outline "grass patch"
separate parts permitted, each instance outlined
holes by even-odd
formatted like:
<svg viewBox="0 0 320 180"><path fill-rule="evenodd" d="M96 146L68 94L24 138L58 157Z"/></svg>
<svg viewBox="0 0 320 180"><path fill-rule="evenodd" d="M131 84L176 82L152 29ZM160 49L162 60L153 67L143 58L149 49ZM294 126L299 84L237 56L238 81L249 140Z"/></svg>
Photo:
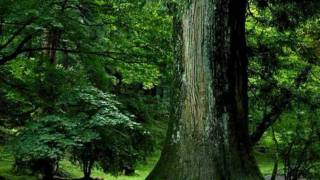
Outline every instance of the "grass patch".
<svg viewBox="0 0 320 180"><path fill-rule="evenodd" d="M157 151L148 157L145 162L141 162L137 165L136 170L134 175L130 176L121 176L115 177L109 174L106 174L99 169L97 168L93 169L92 176L93 177L98 177L103 178L107 180L142 180L146 178L150 171L151 171L158 160L160 156L160 151ZM13 173L12 168L14 160L13 156L6 150L2 147L0 147L0 177L4 178L8 180L37 180L37 178L32 176L22 175L17 175L14 171ZM83 177L83 172L82 174L81 168L73 164L70 161L64 160L60 162L60 168L63 170L73 178L79 178Z"/></svg>
<svg viewBox="0 0 320 180"><path fill-rule="evenodd" d="M261 172L264 176L272 174L273 169L274 165L274 160L272 156L272 154L264 153L262 153L256 152L255 155L257 162ZM283 168L284 168L283 164L280 159L278 166L278 174L281 173L283 173Z"/></svg>
<svg viewBox="0 0 320 180"><path fill-rule="evenodd" d="M118 176L116 177L109 174L106 174L99 169L98 168L94 168L92 172L92 177L97 177L109 180L142 180L146 178L149 173L153 168L158 160L160 156L160 152L159 151L149 156L146 160L146 162L140 162L137 166L135 172L135 174L131 176ZM74 178L79 178L83 177L83 174L80 168L81 167L76 166L69 161L65 160L63 160L60 165L61 168L71 176Z"/></svg>
<svg viewBox="0 0 320 180"><path fill-rule="evenodd" d="M36 178L31 176L22 175L18 175L13 172L12 168L14 160L13 156L4 149L6 148L0 147L0 177L1 177L8 180L36 180Z"/></svg>

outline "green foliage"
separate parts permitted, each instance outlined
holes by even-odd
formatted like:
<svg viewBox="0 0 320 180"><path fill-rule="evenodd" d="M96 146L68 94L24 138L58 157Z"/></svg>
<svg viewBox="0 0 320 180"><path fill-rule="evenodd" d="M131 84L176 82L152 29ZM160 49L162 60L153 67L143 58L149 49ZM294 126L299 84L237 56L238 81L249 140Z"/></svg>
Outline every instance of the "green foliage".
<svg viewBox="0 0 320 180"><path fill-rule="evenodd" d="M319 121L317 118L318 112L311 111L306 107L302 106L298 104L299 109L295 109L296 114L287 114L282 117L282 121L276 125L276 131L278 135L279 143L279 153L283 161L284 167L284 172L287 177L293 178L303 176L313 179L319 177L318 173L320 157L318 153L320 149L319 132ZM285 127L287 131L282 131L280 130Z"/></svg>
<svg viewBox="0 0 320 180"><path fill-rule="evenodd" d="M268 21L272 15L270 13L271 9L261 9L257 8L251 4L251 11L252 15L247 20L247 28L249 51L249 82L250 112L253 123L259 123L265 114L269 113L276 102L279 102L284 93L289 91L294 96L290 99L294 102L303 99L313 106L318 106L314 100L318 99L316 91L320 80L315 78L319 71L319 63L318 65L319 55L317 52L319 34L313 32L318 30L317 22L320 20L317 14L313 15L312 18L305 18L304 21L294 28L288 29L284 31L280 31L276 28L277 24L270 24ZM305 75L307 76L301 80L301 74L306 67L311 67L311 72Z"/></svg>
<svg viewBox="0 0 320 180"><path fill-rule="evenodd" d="M119 67L119 70L124 77L123 82L126 84L142 83L144 89L150 89L158 85L159 85L160 75L159 68L158 70L157 66L146 64L125 64L121 67Z"/></svg>
<svg viewBox="0 0 320 180"><path fill-rule="evenodd" d="M250 64L249 69L249 93L251 128L254 133L256 126L260 124L263 119L270 117L275 117L274 121L268 124L274 124L276 136L278 143L274 142L271 131L266 132L259 144L257 149L262 148L268 153L273 154L279 154L283 165L283 169L279 170L285 174L288 179L292 178L305 177L312 179L318 177L317 171L319 160L317 153L319 148L319 127L319 119L314 115L319 113L319 102L318 92L319 78L315 78L319 71L319 53L317 53L319 44L319 34L315 33L318 29L319 15L314 11L319 4L318 2L310 1L261 1L251 2L250 11L251 15L247 20L247 32L248 36ZM300 3L309 6L316 6L308 11L301 10Z"/></svg>
<svg viewBox="0 0 320 180"><path fill-rule="evenodd" d="M139 124L131 120L132 117L124 114L117 108L118 102L114 100L114 97L95 88L79 88L61 97L61 103L63 110L77 119L78 126L72 131L76 131L77 145L72 148L72 156L75 162L78 162L84 166L88 160L93 165L94 161L97 161L106 172L110 172L117 173L123 170L125 163L129 163L130 165L134 165L135 161L140 158L145 156L152 146L151 146L149 138L149 133Z"/></svg>
<svg viewBox="0 0 320 180"><path fill-rule="evenodd" d="M107 172L112 172L116 174L126 166L134 166L135 162L142 159L152 148L150 134L139 124L133 121L136 118L128 114L138 115L142 112L149 113L148 109L142 105L133 110L128 105L130 101L122 105L116 100L118 96L125 92L132 86L140 87L129 92L133 94L138 92L148 90L168 82L172 73L166 69L171 67L172 60L171 33L171 18L165 11L161 11L162 3L157 2L125 1L90 1L86 0L72 1L60 1L54 2L46 0L40 2L39 1L1 1L0 26L0 61L2 65L0 83L3 88L0 92L0 126L17 128L18 132L10 142L11 149L16 155L16 165L25 165L35 169L39 167L31 167L39 161L51 161L43 164L57 165L58 161L67 156L84 167L88 160L103 168Z"/></svg>
<svg viewBox="0 0 320 180"><path fill-rule="evenodd" d="M19 131L14 139L10 144L10 149L15 153L15 158L21 161L27 161L45 159L55 159L60 160L63 156L66 149L76 143L69 137L70 135L69 131L75 128L70 119L64 117L52 115L49 115L29 123L27 127Z"/></svg>
<svg viewBox="0 0 320 180"><path fill-rule="evenodd" d="M141 125L132 121L130 117L120 112L117 106L119 104L112 95L103 92L93 87L85 87L83 88L77 88L61 95L57 104L55 107L61 111L60 115L49 115L42 118L32 120L24 129L18 131L17 136L12 142L10 147L19 163L24 162L35 162L45 159L53 159L58 161L65 157L66 152L71 152L71 156L74 162L79 162L83 167L88 160L91 164L90 169L96 160L106 172L110 171L116 173L122 171L125 162L129 162L132 166L138 158L144 157L151 147L150 140L148 140L149 134Z"/></svg>

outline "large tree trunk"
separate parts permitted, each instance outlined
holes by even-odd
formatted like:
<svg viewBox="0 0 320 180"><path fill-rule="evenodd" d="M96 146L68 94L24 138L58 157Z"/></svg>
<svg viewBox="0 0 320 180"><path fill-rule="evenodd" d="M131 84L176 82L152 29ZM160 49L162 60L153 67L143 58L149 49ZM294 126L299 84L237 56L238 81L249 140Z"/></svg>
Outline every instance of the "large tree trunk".
<svg viewBox="0 0 320 180"><path fill-rule="evenodd" d="M263 179L257 166L250 147L248 129L247 64L245 36L245 22L246 0L192 0L188 4L175 29L178 34L178 52L174 95L172 117L167 136L167 141L158 163L147 179L152 180L229 180L256 180Z"/></svg>

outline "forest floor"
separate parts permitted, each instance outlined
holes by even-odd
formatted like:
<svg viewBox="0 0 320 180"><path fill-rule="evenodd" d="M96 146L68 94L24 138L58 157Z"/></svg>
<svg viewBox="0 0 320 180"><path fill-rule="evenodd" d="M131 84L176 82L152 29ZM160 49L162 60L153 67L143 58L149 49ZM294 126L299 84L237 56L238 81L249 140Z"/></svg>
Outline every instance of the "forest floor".
<svg viewBox="0 0 320 180"><path fill-rule="evenodd" d="M106 180L143 180L149 173L152 169L156 163L160 155L160 151L157 151L148 157L145 162L142 162L137 165L134 175L130 176L121 176L115 177L104 173L100 170L96 168L93 170L92 177L102 178ZM36 180L36 177L23 175L19 175L15 174L12 170L12 166L14 161L13 156L3 148L0 146L0 177L10 180ZM273 167L273 161L271 157L265 154L257 153L256 156L261 172L266 176L271 174ZM66 160L63 160L60 165L61 170L73 178L82 178L82 173L80 168L74 165L70 162Z"/></svg>
<svg viewBox="0 0 320 180"><path fill-rule="evenodd" d="M105 174L101 169L95 168L92 173L92 177L98 178L102 178L105 180L143 180L149 173L152 169L153 167L156 163L160 155L160 151L154 153L147 158L145 162L140 162L137 166L135 172L135 174L131 176L118 176L116 177L109 174ZM2 147L0 147L0 179L3 178L6 180L36 180L37 178L32 176L24 175L19 175L14 172L12 168L14 160L13 156ZM81 169L67 160L64 160L60 162L60 167L64 173L73 178L81 178L83 175Z"/></svg>

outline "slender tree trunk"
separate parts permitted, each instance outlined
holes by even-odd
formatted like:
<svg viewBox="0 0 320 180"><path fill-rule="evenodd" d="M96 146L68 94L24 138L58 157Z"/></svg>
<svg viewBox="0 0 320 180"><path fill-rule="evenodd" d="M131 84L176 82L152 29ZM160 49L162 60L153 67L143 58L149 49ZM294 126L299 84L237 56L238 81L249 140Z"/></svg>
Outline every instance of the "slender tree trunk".
<svg viewBox="0 0 320 180"><path fill-rule="evenodd" d="M187 6L180 20L176 22L177 42L178 46L175 88L173 99L173 109L165 146L160 159L158 163L147 179L152 180L229 180L256 180L263 179L254 159L250 145L248 131L247 63L245 36L245 20L246 0L191 0Z"/></svg>
<svg viewBox="0 0 320 180"><path fill-rule="evenodd" d="M52 159L47 159L42 161L41 165L43 169L43 176L44 174L43 180L53 180L54 178L54 176L56 172L56 162L57 164L56 160Z"/></svg>
<svg viewBox="0 0 320 180"><path fill-rule="evenodd" d="M83 168L84 178L82 179L86 180L90 180L91 179L90 176L91 176L92 162L91 160L86 160L85 162L84 160Z"/></svg>
<svg viewBox="0 0 320 180"><path fill-rule="evenodd" d="M51 64L57 63L56 62L56 53L57 53L56 49L57 49L59 45L60 33L59 31L55 29L51 29L50 31L49 29L48 36L48 41L47 39L48 43L48 49L49 47L48 54L49 60Z"/></svg>
<svg viewBox="0 0 320 180"><path fill-rule="evenodd" d="M272 173L271 180L276 180L278 172L278 168L279 156L279 152L278 143L275 133L273 126L271 129L272 129L272 137L275 144L275 148L276 148L274 153L275 153L274 161L274 165Z"/></svg>
<svg viewBox="0 0 320 180"><path fill-rule="evenodd" d="M4 19L1 15L0 17L0 36L3 36L4 26Z"/></svg>

